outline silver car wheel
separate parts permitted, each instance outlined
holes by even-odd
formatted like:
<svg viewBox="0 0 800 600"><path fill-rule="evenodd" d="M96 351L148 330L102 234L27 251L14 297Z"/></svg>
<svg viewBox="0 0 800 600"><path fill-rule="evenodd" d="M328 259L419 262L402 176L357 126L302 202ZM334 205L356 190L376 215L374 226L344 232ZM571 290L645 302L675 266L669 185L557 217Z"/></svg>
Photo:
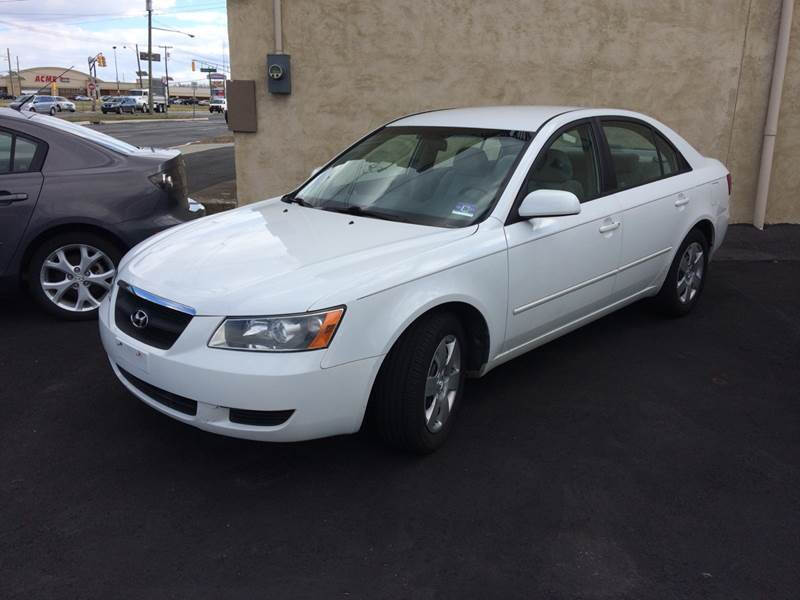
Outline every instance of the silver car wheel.
<svg viewBox="0 0 800 600"><path fill-rule="evenodd" d="M430 364L426 381L424 402L426 425L431 434L441 431L451 412L457 395L461 379L460 370L461 354L458 339L453 335L448 335L439 342Z"/></svg>
<svg viewBox="0 0 800 600"><path fill-rule="evenodd" d="M684 304L691 302L695 297L699 291L704 273L704 252L702 246L697 242L693 242L687 246L678 266L677 289L679 301Z"/></svg>
<svg viewBox="0 0 800 600"><path fill-rule="evenodd" d="M59 248L52 252L43 263L40 273L40 284L45 296L62 309L74 312L85 312L95 310L110 290L116 271L113 261L102 251L92 246L84 244L71 244Z"/></svg>

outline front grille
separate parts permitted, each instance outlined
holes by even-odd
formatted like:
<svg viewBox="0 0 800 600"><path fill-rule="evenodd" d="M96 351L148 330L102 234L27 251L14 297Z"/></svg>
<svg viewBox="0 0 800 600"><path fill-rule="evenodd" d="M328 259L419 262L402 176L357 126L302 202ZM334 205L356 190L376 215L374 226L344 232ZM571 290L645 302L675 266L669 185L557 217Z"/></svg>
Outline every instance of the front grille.
<svg viewBox="0 0 800 600"><path fill-rule="evenodd" d="M195 416L197 413L197 402L193 400L189 399L156 387L132 375L117 365L118 369L122 375L130 384L149 397L167 407L187 415Z"/></svg>
<svg viewBox="0 0 800 600"><path fill-rule="evenodd" d="M192 319L191 314L170 307L147 299L136 294L132 288L124 282L119 282L115 308L115 322L117 327L128 335L144 343L160 349L169 349L178 338ZM143 311L146 316L146 320L143 327L135 327L131 318L139 311Z"/></svg>
<svg viewBox="0 0 800 600"><path fill-rule="evenodd" d="M276 426L285 423L292 415L295 410L263 411L231 408L229 411L229 420L234 423L257 426Z"/></svg>

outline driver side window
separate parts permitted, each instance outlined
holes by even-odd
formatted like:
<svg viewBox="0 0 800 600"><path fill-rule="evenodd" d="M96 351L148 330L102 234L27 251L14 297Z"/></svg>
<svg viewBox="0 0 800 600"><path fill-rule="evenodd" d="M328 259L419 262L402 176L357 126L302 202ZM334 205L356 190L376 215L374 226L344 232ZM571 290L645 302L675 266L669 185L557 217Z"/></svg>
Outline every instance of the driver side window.
<svg viewBox="0 0 800 600"><path fill-rule="evenodd" d="M537 158L533 168L528 176L526 194L539 189L552 189L572 192L581 203L599 196L600 184L599 167L597 147L590 124L585 123L563 131Z"/></svg>

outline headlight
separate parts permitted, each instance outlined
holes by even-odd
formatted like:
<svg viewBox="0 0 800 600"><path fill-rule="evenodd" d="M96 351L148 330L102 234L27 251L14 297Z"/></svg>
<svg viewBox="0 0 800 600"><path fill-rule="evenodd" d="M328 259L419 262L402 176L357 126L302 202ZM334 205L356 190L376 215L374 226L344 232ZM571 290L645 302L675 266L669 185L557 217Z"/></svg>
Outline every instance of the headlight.
<svg viewBox="0 0 800 600"><path fill-rule="evenodd" d="M288 352L321 349L328 347L336 331L345 311L344 306L317 312L292 315L245 318L227 318L217 329L208 343L209 347L216 348L272 352Z"/></svg>

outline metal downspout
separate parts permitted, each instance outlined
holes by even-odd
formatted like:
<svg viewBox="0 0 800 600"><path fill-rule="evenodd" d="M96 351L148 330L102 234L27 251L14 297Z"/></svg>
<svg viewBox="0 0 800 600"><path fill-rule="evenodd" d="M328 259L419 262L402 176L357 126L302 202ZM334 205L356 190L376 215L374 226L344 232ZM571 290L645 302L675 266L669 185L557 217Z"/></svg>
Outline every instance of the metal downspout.
<svg viewBox="0 0 800 600"><path fill-rule="evenodd" d="M761 231L764 227L775 143L781 102L782 92L789 47L794 0L783 0L775 55L767 114L764 131L760 166L754 210L753 225Z"/></svg>

